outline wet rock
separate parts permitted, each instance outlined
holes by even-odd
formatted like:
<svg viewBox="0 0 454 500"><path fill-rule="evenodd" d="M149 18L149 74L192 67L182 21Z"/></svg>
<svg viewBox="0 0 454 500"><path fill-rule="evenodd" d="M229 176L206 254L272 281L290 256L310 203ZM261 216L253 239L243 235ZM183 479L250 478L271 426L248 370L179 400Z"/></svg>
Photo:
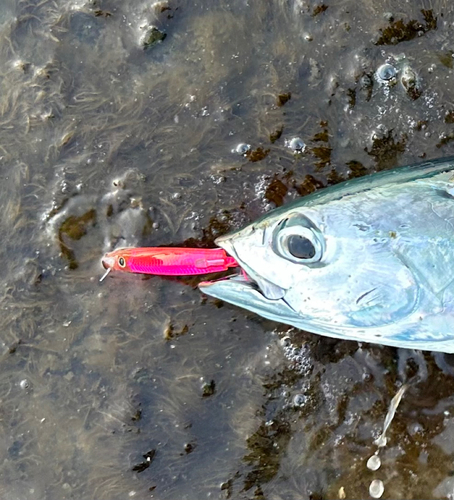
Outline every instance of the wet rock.
<svg viewBox="0 0 454 500"><path fill-rule="evenodd" d="M282 93L277 96L277 106L281 107L285 105L291 98L291 93L289 92L285 93Z"/></svg>
<svg viewBox="0 0 454 500"><path fill-rule="evenodd" d="M195 448L195 445L192 443L186 443L184 446L184 450L186 454L189 454L193 452Z"/></svg>
<svg viewBox="0 0 454 500"><path fill-rule="evenodd" d="M155 456L156 452L157 451L153 449L143 455L144 461L139 463L134 466L133 465L132 471L139 473L143 472L144 471L149 468Z"/></svg>
<svg viewBox="0 0 454 500"><path fill-rule="evenodd" d="M212 380L208 383L204 383L202 386L202 397L205 398L211 396L215 393L215 388L216 386L214 380Z"/></svg>
<svg viewBox="0 0 454 500"><path fill-rule="evenodd" d="M185 324L180 330L176 329L174 324L170 322L169 322L164 330L164 337L166 340L170 340L184 335L188 333L189 329L188 325Z"/></svg>
<svg viewBox="0 0 454 500"><path fill-rule="evenodd" d="M275 143L282 135L283 131L283 126L280 126L280 127L270 134L269 138L271 143Z"/></svg>
<svg viewBox="0 0 454 500"><path fill-rule="evenodd" d="M419 81L416 74L409 65L405 65L401 72L401 76L400 79L401 83L405 90L407 94L412 100L416 100L420 97L422 92L421 90Z"/></svg>
<svg viewBox="0 0 454 500"><path fill-rule="evenodd" d="M145 34L142 40L142 45L145 51L146 50L152 47L161 42L166 38L167 34L159 29L155 26L152 26L147 29Z"/></svg>
<svg viewBox="0 0 454 500"><path fill-rule="evenodd" d="M315 17L320 14L324 12L328 9L328 6L324 4L322 4L317 6L313 9L312 16L313 17Z"/></svg>

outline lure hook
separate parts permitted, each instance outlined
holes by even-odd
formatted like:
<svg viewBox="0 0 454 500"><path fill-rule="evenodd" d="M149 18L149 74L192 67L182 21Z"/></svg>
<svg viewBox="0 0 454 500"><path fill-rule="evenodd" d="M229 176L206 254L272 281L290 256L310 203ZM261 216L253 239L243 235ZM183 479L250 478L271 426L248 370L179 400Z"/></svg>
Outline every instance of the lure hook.
<svg viewBox="0 0 454 500"><path fill-rule="evenodd" d="M112 268L107 268L106 271L100 279L99 282L102 282L107 276L110 272L111 272Z"/></svg>

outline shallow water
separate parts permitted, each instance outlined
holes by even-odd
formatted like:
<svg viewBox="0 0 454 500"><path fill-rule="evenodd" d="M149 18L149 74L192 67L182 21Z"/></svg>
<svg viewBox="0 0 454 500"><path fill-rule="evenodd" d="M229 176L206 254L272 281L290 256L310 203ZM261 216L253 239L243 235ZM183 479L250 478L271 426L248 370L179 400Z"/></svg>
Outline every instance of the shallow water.
<svg viewBox="0 0 454 500"><path fill-rule="evenodd" d="M454 9L449 2L365 2L311 3L300 0L163 2L127 1L3 0L0 7L0 163L2 291L0 398L0 497L5 500L50 499L187 499L216 498L295 499L368 498L371 481L384 481L383 498L453 498L454 410L454 362L449 356L411 353L395 349L324 339L263 320L245 311L203 297L195 287L197 281L111 275L100 285L100 255L118 245L211 244L216 236L239 227L279 204L343 179L428 158L454 154L454 103L452 30ZM387 433L387 444L379 450L374 440L381 434L389 404L404 382L409 384ZM387 61L406 77L406 89L399 79L391 86L375 77L376 70ZM287 144L297 136L308 146L296 155ZM372 472L366 462L378 451L382 467ZM248 157L234 152L240 142L252 145Z"/></svg>

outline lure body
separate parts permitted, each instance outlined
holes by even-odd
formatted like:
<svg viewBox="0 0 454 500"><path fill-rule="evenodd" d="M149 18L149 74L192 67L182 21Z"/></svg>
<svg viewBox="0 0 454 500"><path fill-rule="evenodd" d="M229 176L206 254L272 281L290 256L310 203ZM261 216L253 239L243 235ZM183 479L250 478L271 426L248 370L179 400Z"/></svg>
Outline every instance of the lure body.
<svg viewBox="0 0 454 500"><path fill-rule="evenodd" d="M145 274L178 276L187 275L197 275L224 271L231 267L237 266L236 260L232 257L228 256L222 248L207 249L166 247L144 247L140 248L122 248L106 254L102 259L102 263L107 272L111 270Z"/></svg>

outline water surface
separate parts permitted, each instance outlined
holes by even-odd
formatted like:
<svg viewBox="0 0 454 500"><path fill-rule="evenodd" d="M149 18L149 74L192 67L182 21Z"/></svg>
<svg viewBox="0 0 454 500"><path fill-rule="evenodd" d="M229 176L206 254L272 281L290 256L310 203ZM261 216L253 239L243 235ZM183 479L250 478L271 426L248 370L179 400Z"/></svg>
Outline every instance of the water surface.
<svg viewBox="0 0 454 500"><path fill-rule="evenodd" d="M0 398L0 497L5 500L54 499L300 499L368 498L372 480L384 481L384 498L453 498L454 411L452 363L448 356L412 353L390 348L332 340L293 330L200 295L195 280L111 276L99 285L101 254L120 245L212 244L214 237L246 224L273 207L341 180L454 152L453 8L449 2L352 1L313 3L300 0L246 1L131 1L3 0L0 9L0 164L2 291ZM387 434L387 445L378 451L382 466L376 471L366 468L391 400L404 382L410 383ZM385 62L395 67L397 77L391 84L375 75ZM287 143L299 137L308 147L295 155ZM234 152L240 142L252 146L247 157Z"/></svg>

